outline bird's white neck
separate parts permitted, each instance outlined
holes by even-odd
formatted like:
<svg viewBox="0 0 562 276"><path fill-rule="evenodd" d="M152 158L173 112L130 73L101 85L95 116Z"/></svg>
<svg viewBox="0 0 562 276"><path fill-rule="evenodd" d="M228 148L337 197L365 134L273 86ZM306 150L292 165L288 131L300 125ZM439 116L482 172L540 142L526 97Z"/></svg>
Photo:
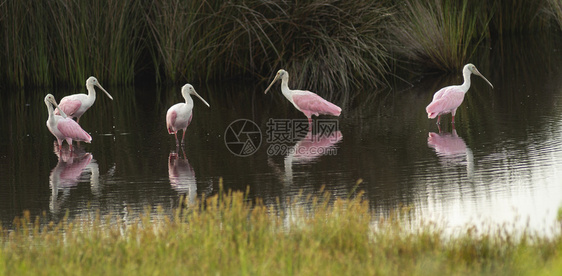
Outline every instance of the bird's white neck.
<svg viewBox="0 0 562 276"><path fill-rule="evenodd" d="M189 105L193 106L194 104L194 102L190 94L188 93L187 92L184 96L185 102L188 106Z"/></svg>
<svg viewBox="0 0 562 276"><path fill-rule="evenodd" d="M47 103L48 113L49 119L53 118L54 116L54 109L51 103Z"/></svg>
<svg viewBox="0 0 562 276"><path fill-rule="evenodd" d="M471 72L468 68L464 68L463 71L463 75L464 81L462 85L460 86L464 89L461 89L466 93L470 87L471 83L471 78L470 78L472 73Z"/></svg>
<svg viewBox="0 0 562 276"><path fill-rule="evenodd" d="M49 102L47 102L48 113L48 117L47 124L54 126L55 124L55 118L54 109L53 105Z"/></svg>
<svg viewBox="0 0 562 276"><path fill-rule="evenodd" d="M93 85L88 85L87 88L88 94L88 98L94 99L95 101L96 97L96 94L95 89Z"/></svg>
<svg viewBox="0 0 562 276"><path fill-rule="evenodd" d="M292 97L292 91L289 89L288 84L288 76L286 75L282 77L281 84L281 89L282 93L290 102L294 104Z"/></svg>

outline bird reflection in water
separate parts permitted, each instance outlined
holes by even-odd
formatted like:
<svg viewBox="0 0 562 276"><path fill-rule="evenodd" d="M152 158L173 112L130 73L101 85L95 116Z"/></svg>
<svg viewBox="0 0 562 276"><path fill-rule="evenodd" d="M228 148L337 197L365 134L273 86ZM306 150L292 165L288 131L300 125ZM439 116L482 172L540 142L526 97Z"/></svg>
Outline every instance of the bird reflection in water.
<svg viewBox="0 0 562 276"><path fill-rule="evenodd" d="M49 178L49 182L51 190L50 207L50 211L53 213L58 213L63 203L69 195L72 188L77 186L79 182L90 182L92 191L95 195L99 190L99 167L91 153L86 152L78 146L74 147L72 151L69 147L59 147L55 141L54 146L54 152L58 158L58 162L51 172ZM90 172L89 180L86 174ZM62 192L62 196L58 194Z"/></svg>
<svg viewBox="0 0 562 276"><path fill-rule="evenodd" d="M176 148L176 152L172 151L169 155L168 162L168 170L170 183L172 188L181 195L185 195L185 200L188 205L192 205L196 203L197 189L197 185L196 180L195 173L188 160L182 146L183 158L180 156L180 152L179 148Z"/></svg>
<svg viewBox="0 0 562 276"><path fill-rule="evenodd" d="M336 155L336 145L342 140L343 136L340 131L334 131L327 133L317 133L315 134L309 129L305 137L301 138L293 147L289 147L284 158L284 182L290 185L293 181L293 165L298 164L303 164L316 162L321 156L330 155ZM275 165L271 159L269 159L269 165L274 168L277 172L281 172Z"/></svg>
<svg viewBox="0 0 562 276"><path fill-rule="evenodd" d="M459 137L455 128L453 127L451 133L442 132L440 127L439 129L439 133L430 132L428 135L428 146L434 149L443 166L466 165L469 176L472 175L474 163L472 151L467 146L463 139Z"/></svg>

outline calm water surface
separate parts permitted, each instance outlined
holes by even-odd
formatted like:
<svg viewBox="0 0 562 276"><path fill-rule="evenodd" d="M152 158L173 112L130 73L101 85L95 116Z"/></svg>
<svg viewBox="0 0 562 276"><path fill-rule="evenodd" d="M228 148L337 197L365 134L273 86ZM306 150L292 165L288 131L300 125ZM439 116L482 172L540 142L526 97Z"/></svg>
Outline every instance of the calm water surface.
<svg viewBox="0 0 562 276"><path fill-rule="evenodd" d="M51 219L62 218L67 212L72 217L99 210L103 213L115 212L125 217L133 210L161 206L167 209L177 206L183 194L190 199L218 192L221 177L225 188L244 191L249 187L250 196L263 198L266 204L276 204L279 197L282 207L290 199L297 199L300 192L318 194L323 189L337 197L346 197L363 190L373 209L381 215L406 205L413 207L415 220L436 220L451 229L461 228L468 223L506 225L518 229L526 226L544 233L553 229L558 208L562 205L562 72L558 50L552 47L531 45L534 55L527 49L511 49L509 45L502 45L473 63L495 85L493 90L480 78L473 76L473 86L458 111L454 130L450 123L450 116L444 117L440 132L434 120L428 120L424 110L437 88L463 81L460 72L450 76L436 76L410 81L411 86L398 85L394 91L359 90L348 99L331 99L343 107L342 118L322 117L328 125L337 123L336 129L315 127L316 133L299 132L283 141L272 141L272 130L278 134L289 133L278 125L273 130L270 122L299 122L306 118L283 98L278 85L267 95L262 94L267 84L245 83L218 85L194 84L196 90L211 104L209 109L195 97L194 119L189 127L184 148L176 149L173 136L166 133L165 112L172 104L182 101L179 87L164 89L149 87L105 87L116 99L112 102L100 92L95 104L81 119L81 125L93 136L92 144L81 143L73 153L65 145L60 152L54 145L54 138L46 128L47 110L42 100L48 92L58 98L86 90L41 90L4 93L0 137L0 219L4 227L10 227L14 218L27 209L33 216L44 214ZM241 141L262 139L257 151L247 147L245 158L233 154L226 143L234 140L228 126L238 119L252 120L258 128L244 128L235 125L230 130L242 130ZM286 151L271 151L273 144Z"/></svg>

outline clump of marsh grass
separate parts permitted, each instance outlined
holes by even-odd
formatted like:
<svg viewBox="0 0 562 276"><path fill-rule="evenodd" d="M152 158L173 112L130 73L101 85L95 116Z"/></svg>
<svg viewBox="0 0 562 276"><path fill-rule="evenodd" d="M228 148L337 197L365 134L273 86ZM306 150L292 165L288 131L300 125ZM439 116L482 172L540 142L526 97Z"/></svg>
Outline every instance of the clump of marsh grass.
<svg viewBox="0 0 562 276"><path fill-rule="evenodd" d="M10 86L51 86L55 84L82 86L87 76L94 75L108 84L133 83L137 63L141 53L140 39L144 30L142 18L142 4L138 1L90 1L86 2L61 0L41 2L24 0L22 1L3 1L0 5L0 21L2 41L0 45L0 61L2 65L0 80Z"/></svg>
<svg viewBox="0 0 562 276"><path fill-rule="evenodd" d="M146 19L154 38L153 59L163 76L173 81L184 79L198 79L229 78L260 75L265 80L270 78L278 69L283 68L291 72L296 86L322 89L332 93L363 84L382 85L389 68L388 61L390 56L384 45L386 25L390 22L391 10L385 1L361 1L347 2L328 0L317 0L296 2L253 0L241 2L224 1L218 2L196 1L190 2L174 1L168 4L153 2Z"/></svg>
<svg viewBox="0 0 562 276"><path fill-rule="evenodd" d="M2 37L0 44L0 64L2 64L0 72L0 82L12 86L22 87L29 82L36 85L48 85L52 84L52 78L49 63L50 48L48 35L50 31L47 24L36 19L48 17L48 12L34 1L23 0L21 1L4 1L0 2L0 37Z"/></svg>
<svg viewBox="0 0 562 276"><path fill-rule="evenodd" d="M493 12L493 16L490 24L492 31L496 32L498 35L517 34L534 32L545 28L550 18L543 12L547 10L548 2L555 2L557 1L541 0L513 0L511 1L495 1L491 2L489 8L491 8Z"/></svg>
<svg viewBox="0 0 562 276"><path fill-rule="evenodd" d="M390 54L385 45L388 39L387 28L390 24L393 11L388 1L354 1L350 2L342 1L321 0L319 1L304 1L291 5L286 2L279 3L279 8L272 10L277 12L269 20L266 31L268 35L266 41L271 41L271 48L265 53L271 63L263 67L273 75L280 67L288 70L292 75L294 87L309 88L332 94L361 86L367 83L371 87L380 87L386 84L385 78L389 71Z"/></svg>
<svg viewBox="0 0 562 276"><path fill-rule="evenodd" d="M562 1L554 0L548 0L545 2L547 2L545 10L544 10L546 14L550 14L550 16L553 20L558 26L559 30L562 30Z"/></svg>
<svg viewBox="0 0 562 276"><path fill-rule="evenodd" d="M463 66L470 59L484 39L489 37L487 26L491 16L485 7L468 0L458 1L444 1L438 0L426 1L407 0L402 3L395 23L392 28L396 44L394 48L396 53L408 61L423 65L428 68L446 71L454 71Z"/></svg>
<svg viewBox="0 0 562 276"><path fill-rule="evenodd" d="M51 13L40 23L52 26L50 32L53 58L51 62L56 81L81 87L88 76L93 75L109 84L131 84L134 80L136 65L141 54L142 48L140 43L143 35L142 6L139 1L91 1L86 2L61 0L42 3L44 9Z"/></svg>
<svg viewBox="0 0 562 276"><path fill-rule="evenodd" d="M323 196L295 196L285 208L266 206L261 200L250 201L243 192L223 192L218 194L169 212L161 208L155 210L148 208L134 219L126 221L117 214L110 214L106 216L87 214L87 219L65 220L58 223L50 223L30 218L29 213L14 222L15 230L0 229L0 272L7 274L98 274L121 275L125 273L160 274L182 274L188 271L194 274L292 274L307 275L330 274L395 274L416 275L439 274L508 274L531 275L561 272L562 260L557 252L562 244L560 236L548 239L526 234L518 236L507 233L477 232L469 226L464 233L448 237L442 229L430 223L415 226L408 223L408 208L383 217L374 214L360 194L355 198L346 199L332 198L327 194Z"/></svg>

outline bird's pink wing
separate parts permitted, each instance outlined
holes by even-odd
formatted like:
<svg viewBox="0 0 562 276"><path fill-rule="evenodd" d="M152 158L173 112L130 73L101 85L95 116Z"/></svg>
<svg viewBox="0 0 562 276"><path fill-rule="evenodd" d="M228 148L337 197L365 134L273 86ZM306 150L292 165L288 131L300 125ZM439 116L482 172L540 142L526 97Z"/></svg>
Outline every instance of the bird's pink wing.
<svg viewBox="0 0 562 276"><path fill-rule="evenodd" d="M192 120L193 116L193 112L191 112L191 114L188 120L188 124L187 125L189 126Z"/></svg>
<svg viewBox="0 0 562 276"><path fill-rule="evenodd" d="M70 99L65 97L61 101L59 105L59 108L68 116L73 116L76 112L81 107L82 103L81 101L77 100ZM55 113L56 115L60 115L59 109L55 109Z"/></svg>
<svg viewBox="0 0 562 276"><path fill-rule="evenodd" d="M448 86L441 89L434 94L433 97L432 101L434 101L441 98L444 95L451 89L453 88L452 86Z"/></svg>
<svg viewBox="0 0 562 276"><path fill-rule="evenodd" d="M427 113L429 118L434 118L440 114L444 113L449 112L459 107L462 102L464 98L464 94L462 91L458 91L455 87L446 87L436 93L433 100L426 108Z"/></svg>
<svg viewBox="0 0 562 276"><path fill-rule="evenodd" d="M294 103L298 106L301 111L316 115L323 114L338 116L341 114L341 108L330 102L324 99L316 94L309 91L302 91L298 94L294 94L292 97Z"/></svg>
<svg viewBox="0 0 562 276"><path fill-rule="evenodd" d="M166 119L167 131L168 129L169 134L173 134L174 132L174 126L177 116L177 112L171 110L167 112Z"/></svg>
<svg viewBox="0 0 562 276"><path fill-rule="evenodd" d="M81 128L79 124L73 120L69 118L65 118L67 119L60 119L57 125L58 130L66 137L69 137L76 141L83 141L85 142L90 143L92 139L90 135L85 131Z"/></svg>

